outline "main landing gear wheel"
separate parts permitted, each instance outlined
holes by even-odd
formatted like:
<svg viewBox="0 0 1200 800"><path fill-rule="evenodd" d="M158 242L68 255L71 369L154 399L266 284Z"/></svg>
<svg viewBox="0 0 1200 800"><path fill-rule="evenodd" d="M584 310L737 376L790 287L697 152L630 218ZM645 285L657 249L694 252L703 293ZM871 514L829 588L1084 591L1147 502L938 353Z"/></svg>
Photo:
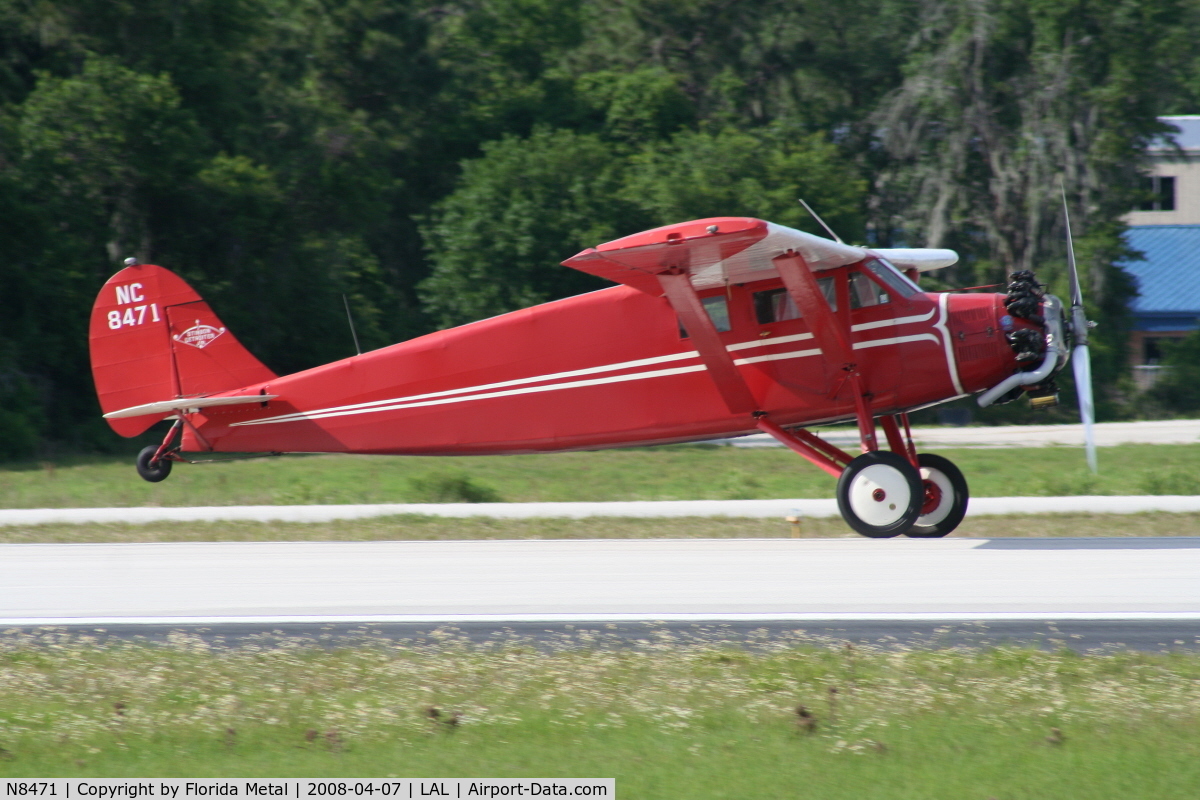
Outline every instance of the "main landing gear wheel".
<svg viewBox="0 0 1200 800"><path fill-rule="evenodd" d="M159 449L159 445L149 445L139 452L136 462L136 468L140 477L149 482L160 482L167 478L171 471L172 461L165 456L156 461L152 460Z"/></svg>
<svg viewBox="0 0 1200 800"><path fill-rule="evenodd" d="M846 522L857 532L870 538L888 538L896 536L912 528L922 510L923 496L922 483L918 472L905 458L890 451L876 451L863 454L853 459L842 472L837 485L837 498L839 510Z"/></svg>
<svg viewBox="0 0 1200 800"><path fill-rule="evenodd" d="M915 524L904 535L915 538L937 538L946 536L960 524L966 513L969 497L968 486L960 470L949 460L937 455L923 453L918 455L924 495L924 501Z"/></svg>

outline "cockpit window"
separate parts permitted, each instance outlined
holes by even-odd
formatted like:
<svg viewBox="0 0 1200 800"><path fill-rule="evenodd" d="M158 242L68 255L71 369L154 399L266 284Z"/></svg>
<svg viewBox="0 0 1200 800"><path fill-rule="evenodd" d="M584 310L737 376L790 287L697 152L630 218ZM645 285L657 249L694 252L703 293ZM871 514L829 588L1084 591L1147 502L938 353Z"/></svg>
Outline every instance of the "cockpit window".
<svg viewBox="0 0 1200 800"><path fill-rule="evenodd" d="M888 303L889 299L888 294L877 284L861 272L850 272L849 280L850 296L850 305L852 309L870 307Z"/></svg>
<svg viewBox="0 0 1200 800"><path fill-rule="evenodd" d="M731 330L731 324L727 301L723 295L703 298L702 302L709 316L718 332L726 332Z"/></svg>
<svg viewBox="0 0 1200 800"><path fill-rule="evenodd" d="M723 294L700 299L718 333L731 331L731 322L726 298ZM679 325L679 333L682 338L688 338L689 334L680 320Z"/></svg>
<svg viewBox="0 0 1200 800"><path fill-rule="evenodd" d="M884 259L880 258L871 258L864 262L863 266L877 278L901 297L906 298L920 292L919 287L893 265Z"/></svg>

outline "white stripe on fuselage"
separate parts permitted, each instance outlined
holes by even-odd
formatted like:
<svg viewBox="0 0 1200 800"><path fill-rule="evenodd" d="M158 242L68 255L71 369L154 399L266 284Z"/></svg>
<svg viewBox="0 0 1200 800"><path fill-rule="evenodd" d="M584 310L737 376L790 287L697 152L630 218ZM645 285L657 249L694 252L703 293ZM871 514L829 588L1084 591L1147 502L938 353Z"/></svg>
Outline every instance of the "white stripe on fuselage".
<svg viewBox="0 0 1200 800"><path fill-rule="evenodd" d="M888 319L883 320L852 325L851 330L856 332L906 324L927 321L931 319L937 309L931 309L927 314Z"/></svg>
<svg viewBox="0 0 1200 800"><path fill-rule="evenodd" d="M949 294L945 293L940 293L938 307L940 311L939 319L934 326L940 333L943 338L943 343L947 366L955 389L960 396L965 394L961 383L956 360L953 349L953 345L950 333L946 324L948 317L947 303Z"/></svg>
<svg viewBox="0 0 1200 800"><path fill-rule="evenodd" d="M684 352L599 366L435 392L298 412L262 419L231 423L231 427L272 424L432 406L641 380L698 372L706 369L705 364L700 364L582 380L562 380L579 377L698 358L698 351ZM733 352L813 339L811 332L750 341L728 345L725 350ZM765 362L809 357L822 354L818 348L734 359L734 364L738 366ZM926 314L852 325L853 332L927 321L936 313L932 310ZM930 333L854 342L854 350L900 343L929 340L937 343L938 339ZM539 386L526 385L548 381L561 381Z"/></svg>

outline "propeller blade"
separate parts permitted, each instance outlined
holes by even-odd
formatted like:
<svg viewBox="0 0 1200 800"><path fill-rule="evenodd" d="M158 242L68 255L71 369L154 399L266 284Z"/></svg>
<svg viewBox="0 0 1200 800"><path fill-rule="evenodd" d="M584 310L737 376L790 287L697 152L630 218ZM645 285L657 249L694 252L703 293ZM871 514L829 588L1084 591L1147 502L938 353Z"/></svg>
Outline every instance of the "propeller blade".
<svg viewBox="0 0 1200 800"><path fill-rule="evenodd" d="M1094 432L1095 415L1088 343L1089 324L1084 314L1082 295L1074 251L1065 187L1060 182L1060 190L1062 195L1066 233L1071 312L1071 326L1075 344L1072 356L1075 381L1081 419L1084 428L1086 456L1089 469L1096 474L1098 470Z"/></svg>
<svg viewBox="0 0 1200 800"><path fill-rule="evenodd" d="M1062 195L1066 231L1070 304L1073 308L1078 307L1082 308L1082 296L1073 246L1073 241L1065 192L1065 188L1060 184ZM1082 341L1086 344L1086 332Z"/></svg>
<svg viewBox="0 0 1200 800"><path fill-rule="evenodd" d="M1086 457L1089 468L1094 473L1098 472L1095 440L1093 427L1095 419L1090 364L1089 349L1087 345L1075 346L1072 361L1081 417L1084 428Z"/></svg>

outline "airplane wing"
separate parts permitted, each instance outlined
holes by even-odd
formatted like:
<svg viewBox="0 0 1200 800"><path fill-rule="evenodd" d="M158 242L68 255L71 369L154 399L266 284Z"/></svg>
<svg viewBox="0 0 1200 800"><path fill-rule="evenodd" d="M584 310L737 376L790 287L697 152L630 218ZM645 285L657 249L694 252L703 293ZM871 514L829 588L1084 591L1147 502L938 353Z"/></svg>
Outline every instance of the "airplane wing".
<svg viewBox="0 0 1200 800"><path fill-rule="evenodd" d="M187 409L198 409L206 407L258 403L276 399L279 395L256 394L231 396L185 398L149 403L117 410L103 415L105 419L123 418L180 411Z"/></svg>
<svg viewBox="0 0 1200 800"><path fill-rule="evenodd" d="M921 272L939 269L955 264L958 260L958 255L954 250L930 248L874 248L872 252L883 257L888 261L901 269L915 269Z"/></svg>
<svg viewBox="0 0 1200 800"><path fill-rule="evenodd" d="M563 262L565 266L628 285L658 297L663 290L656 275L678 271L688 272L695 290L768 279L779 275L772 259L789 251L798 252L813 271L832 268L860 261L870 253L866 249L843 244L780 225L752 218L725 217L705 219L657 228L590 248Z"/></svg>

